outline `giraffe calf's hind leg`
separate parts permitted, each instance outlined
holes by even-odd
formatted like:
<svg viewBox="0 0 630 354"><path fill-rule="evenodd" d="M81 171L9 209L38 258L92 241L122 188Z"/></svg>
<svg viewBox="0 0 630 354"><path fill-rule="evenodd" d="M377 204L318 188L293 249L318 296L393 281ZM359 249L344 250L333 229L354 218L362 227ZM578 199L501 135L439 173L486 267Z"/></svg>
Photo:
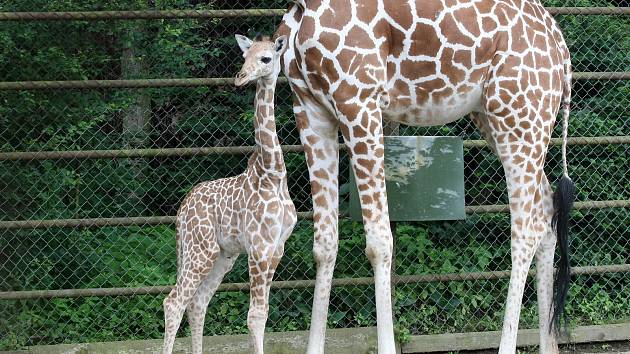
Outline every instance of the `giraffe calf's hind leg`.
<svg viewBox="0 0 630 354"><path fill-rule="evenodd" d="M163 353L168 354L172 353L174 343L184 312L195 295L196 291L212 269L216 260L219 255L219 247L216 243L205 253L201 254L194 262L189 258L183 257L176 285L163 302L165 321L165 331Z"/></svg>
<svg viewBox="0 0 630 354"><path fill-rule="evenodd" d="M216 260L211 272L205 278L197 290L194 296L188 305L187 312L189 322L191 330L192 344L192 350L193 354L202 354L202 349L203 328L205 320L205 316L209 303L217 289L221 283L225 274L231 270L238 256L238 255L227 256L222 252Z"/></svg>

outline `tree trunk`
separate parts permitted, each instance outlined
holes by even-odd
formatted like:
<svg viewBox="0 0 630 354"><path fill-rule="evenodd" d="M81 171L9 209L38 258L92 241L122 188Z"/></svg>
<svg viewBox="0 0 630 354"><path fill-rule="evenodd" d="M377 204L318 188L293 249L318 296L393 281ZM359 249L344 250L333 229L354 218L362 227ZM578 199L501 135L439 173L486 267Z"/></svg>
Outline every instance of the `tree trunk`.
<svg viewBox="0 0 630 354"><path fill-rule="evenodd" d="M145 89L131 89L129 91L130 102L127 108L123 110L122 121L122 127L126 148L146 148L147 146L150 129L151 100ZM138 52L139 39L137 33L142 34L142 28L128 28L123 39L123 48L121 58L121 79L136 79L143 78L146 68L143 58ZM142 214L146 208L142 198L145 194L147 162L144 158L129 159L131 180L127 185L127 199L124 203L129 206L129 211L135 214Z"/></svg>

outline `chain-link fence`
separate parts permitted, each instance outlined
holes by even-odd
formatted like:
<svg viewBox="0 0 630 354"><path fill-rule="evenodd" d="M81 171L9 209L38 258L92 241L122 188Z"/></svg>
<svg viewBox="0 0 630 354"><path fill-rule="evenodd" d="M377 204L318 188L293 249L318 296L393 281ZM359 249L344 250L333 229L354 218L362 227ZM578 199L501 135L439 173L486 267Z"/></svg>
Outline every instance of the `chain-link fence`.
<svg viewBox="0 0 630 354"><path fill-rule="evenodd" d="M175 280L176 266L173 217L183 196L195 183L242 173L252 146L253 89L235 89L230 81L243 61L232 34L273 33L283 10L245 10L253 7L275 9L285 7L286 1L215 1L208 4L190 0L139 1L123 0L112 2L62 0L0 1L0 99L0 350L40 344L160 338L163 332L162 300ZM579 190L571 227L574 278L567 310L573 325L626 322L630 320L629 252L630 248L630 166L628 162L630 138L630 50L628 8L597 0L566 1L548 0L548 6L600 6L596 8L553 8L571 49L576 76L570 122L569 171ZM450 125L428 128L400 127L400 135L453 135L465 138L465 177L467 220L451 222L398 223L396 243L395 309L396 325L402 335L500 329L509 272L509 218L503 171L496 157L486 148L472 123L465 119ZM290 104L292 92L285 83L278 84L276 116L289 174L290 192L301 218L286 246L286 252L274 279L268 328L274 331L308 329L315 272L311 251L313 233L309 181ZM375 326L374 292L361 223L340 220L340 242L329 316L329 328ZM204 335L247 333L248 283L246 259L242 256L210 304ZM530 280L525 292L521 328L537 327L535 288ZM561 175L560 151L556 140L549 151L546 170L552 182ZM340 177L342 211L347 209L348 161L342 153ZM51 11L74 11L70 15Z"/></svg>

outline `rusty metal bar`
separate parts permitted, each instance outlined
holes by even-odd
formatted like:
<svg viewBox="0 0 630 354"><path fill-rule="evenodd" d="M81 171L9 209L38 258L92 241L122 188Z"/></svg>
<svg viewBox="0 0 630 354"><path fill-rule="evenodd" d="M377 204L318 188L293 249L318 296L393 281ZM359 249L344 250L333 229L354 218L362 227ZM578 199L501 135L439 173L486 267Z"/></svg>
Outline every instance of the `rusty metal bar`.
<svg viewBox="0 0 630 354"><path fill-rule="evenodd" d="M573 80L626 80L630 79L630 72L573 72Z"/></svg>
<svg viewBox="0 0 630 354"><path fill-rule="evenodd" d="M38 229L55 227L62 228L85 227L108 227L131 226L146 226L172 224L175 222L175 216L149 216L145 217L96 218L78 219L60 219L38 220L14 220L0 221L0 229ZM609 200L607 201L591 201L577 202L573 205L576 210L591 210L613 208L630 208L630 200ZM472 206L466 206L465 210L467 214L502 213L509 212L509 205L474 205ZM312 220L314 214L309 210L308 212L298 212L298 219ZM340 216L347 216L343 214Z"/></svg>
<svg viewBox="0 0 630 354"><path fill-rule="evenodd" d="M145 286L143 287L112 288L71 289L55 290L13 291L0 292L0 299L7 300L42 299L61 298L94 297L152 295L167 294L174 287L170 286ZM411 284L416 283L439 282L504 279L510 277L510 270L496 271L461 273L429 274L421 275L393 275L392 284ZM573 275L586 275L630 272L630 264L574 267L570 270ZM292 281L273 281L271 287L275 289L292 289L313 288L316 280L294 280ZM353 286L367 286L373 284L373 277L364 277L360 278L340 278L332 280L332 287ZM226 283L219 286L218 291L249 291L250 283ZM528 276L534 276L536 271L531 269Z"/></svg>
<svg viewBox="0 0 630 354"><path fill-rule="evenodd" d="M24 160L28 161L43 160L72 159L97 159L130 158L175 157L205 156L212 155L236 155L249 154L254 151L254 146L234 146L230 147L181 148L145 149L96 150L49 151L11 152L0 152L0 161L17 161ZM568 145L599 145L622 144L630 144L630 136L607 136L603 137L568 137ZM487 146L486 140L464 140L464 148L483 148ZM283 145L282 148L284 153L294 153L303 152L303 145ZM556 146L561 145L562 141L560 138L553 138L550 144ZM345 145L341 144L340 148L345 150Z"/></svg>
<svg viewBox="0 0 630 354"><path fill-rule="evenodd" d="M0 21L31 21L54 20L79 20L83 21L106 20L124 20L147 19L200 19L231 18L273 16L284 15L285 9L226 9L224 10L134 10L112 11L78 11L68 12L64 11L52 12L0 12Z"/></svg>
<svg viewBox="0 0 630 354"><path fill-rule="evenodd" d="M630 7L547 7L547 10L553 15L630 15Z"/></svg>
<svg viewBox="0 0 630 354"><path fill-rule="evenodd" d="M56 227L64 228L73 227L109 227L132 226L149 226L174 224L176 220L176 216L148 216L146 217L130 217L108 218L62 219L30 220L0 221L0 229L38 229ZM312 212L299 212L298 217L302 219L312 219Z"/></svg>
<svg viewBox="0 0 630 354"><path fill-rule="evenodd" d="M51 12L0 12L0 21L13 21L74 20L88 21L101 20L124 20L147 19L199 19L232 18L271 16L280 16L285 13L285 9L246 9L230 10L134 10L112 11L75 11L69 12L65 11ZM630 8L626 7L548 7L547 10L553 15L626 15L630 14Z"/></svg>
<svg viewBox="0 0 630 354"><path fill-rule="evenodd" d="M212 86L233 85L233 78L182 78L180 79L147 79L125 80L78 80L56 81L28 81L6 82L0 82L0 90L38 90L61 89L86 89L109 88L153 88L176 87L197 87Z"/></svg>
<svg viewBox="0 0 630 354"><path fill-rule="evenodd" d="M108 150L87 150L65 151L14 152L4 153L0 153L0 161L33 160L68 159L98 159L121 158L135 158L142 157L146 158L159 157L182 157L197 156L220 155L236 155L251 154L254 150L254 146L233 146L229 147L211 147L189 148L138 149ZM283 152L302 152L304 148L300 145L282 145Z"/></svg>
<svg viewBox="0 0 630 354"><path fill-rule="evenodd" d="M0 90L41 90L64 89L95 89L102 88L106 89L139 88L191 87L225 86L233 84L233 78L181 78L177 79L147 79L125 80L78 80L56 81L28 81L0 82ZM630 79L630 72L574 72L572 77L576 80L626 80ZM280 77L278 83L287 83L286 77Z"/></svg>
<svg viewBox="0 0 630 354"><path fill-rule="evenodd" d="M630 208L630 200L609 200L607 201L592 201L574 202L574 210L591 210L613 208ZM466 206L465 210L467 214L501 213L509 213L509 205L504 204L502 205L478 205ZM0 229L2 225L0 221Z"/></svg>

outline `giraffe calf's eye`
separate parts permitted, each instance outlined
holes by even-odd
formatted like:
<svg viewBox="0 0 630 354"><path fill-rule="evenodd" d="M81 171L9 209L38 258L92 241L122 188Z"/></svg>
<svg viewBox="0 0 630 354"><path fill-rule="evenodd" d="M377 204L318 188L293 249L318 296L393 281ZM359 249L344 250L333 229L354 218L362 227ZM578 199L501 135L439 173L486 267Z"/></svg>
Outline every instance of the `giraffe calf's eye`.
<svg viewBox="0 0 630 354"><path fill-rule="evenodd" d="M268 64L271 60L271 58L269 57L262 57L261 60L263 63Z"/></svg>

